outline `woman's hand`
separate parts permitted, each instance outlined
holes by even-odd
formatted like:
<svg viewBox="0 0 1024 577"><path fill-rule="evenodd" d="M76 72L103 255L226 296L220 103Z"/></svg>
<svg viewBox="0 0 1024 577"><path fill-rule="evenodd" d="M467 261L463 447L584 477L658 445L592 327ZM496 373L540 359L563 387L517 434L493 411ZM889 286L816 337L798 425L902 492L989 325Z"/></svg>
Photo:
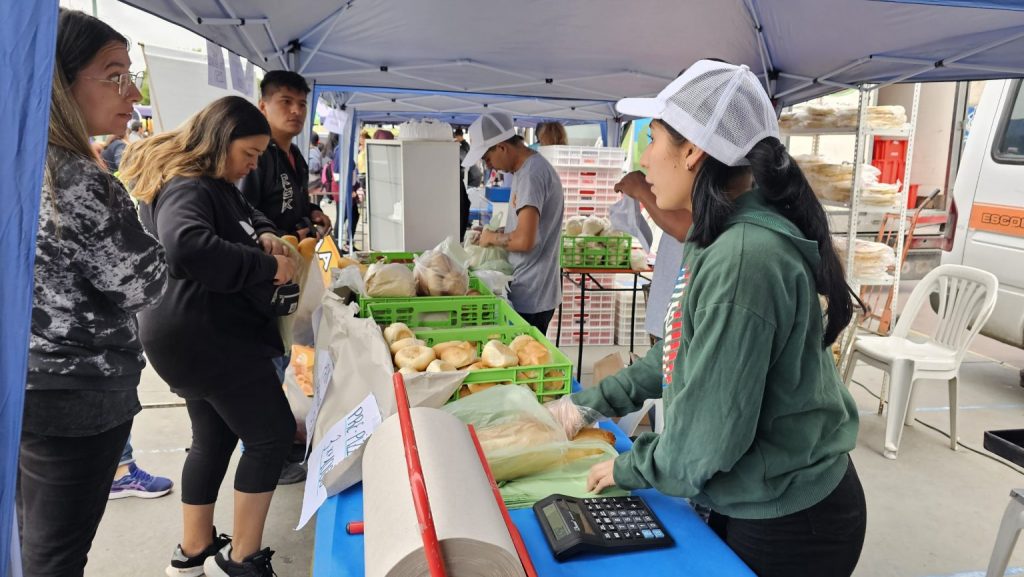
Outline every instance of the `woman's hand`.
<svg viewBox="0 0 1024 577"><path fill-rule="evenodd" d="M617 486L613 477L614 459L612 459L593 465L589 471L586 488L588 492L599 494L608 488Z"/></svg>
<svg viewBox="0 0 1024 577"><path fill-rule="evenodd" d="M650 194L651 186L646 180L646 176L640 171L634 171L625 175L619 182L614 185L614 190L632 198L642 201L646 200L644 195Z"/></svg>
<svg viewBox="0 0 1024 577"><path fill-rule="evenodd" d="M272 256L289 256L288 248L287 248L282 240L272 233L267 232L259 235L259 242L265 253Z"/></svg>
<svg viewBox="0 0 1024 577"><path fill-rule="evenodd" d="M318 211L313 211L310 218L313 224L316 225L315 229L317 238L321 238L330 233L332 226L331 220L325 213Z"/></svg>
<svg viewBox="0 0 1024 577"><path fill-rule="evenodd" d="M273 256L277 263L277 267L274 278L274 285L282 285L292 281L295 276L297 268L295 263L295 259L290 255L283 255L275 254Z"/></svg>

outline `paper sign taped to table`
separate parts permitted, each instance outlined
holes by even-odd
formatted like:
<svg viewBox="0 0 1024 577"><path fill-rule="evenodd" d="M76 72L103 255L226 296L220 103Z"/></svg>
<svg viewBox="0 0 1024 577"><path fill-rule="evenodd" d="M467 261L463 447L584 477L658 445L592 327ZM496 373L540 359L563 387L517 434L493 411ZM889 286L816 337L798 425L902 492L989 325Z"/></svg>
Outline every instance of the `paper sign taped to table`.
<svg viewBox="0 0 1024 577"><path fill-rule="evenodd" d="M335 465L361 450L372 433L381 423L382 419L374 395L370 394L354 409L332 427L314 448L308 460L308 471L305 485L302 512L296 530L301 529L329 496L323 478L334 469Z"/></svg>

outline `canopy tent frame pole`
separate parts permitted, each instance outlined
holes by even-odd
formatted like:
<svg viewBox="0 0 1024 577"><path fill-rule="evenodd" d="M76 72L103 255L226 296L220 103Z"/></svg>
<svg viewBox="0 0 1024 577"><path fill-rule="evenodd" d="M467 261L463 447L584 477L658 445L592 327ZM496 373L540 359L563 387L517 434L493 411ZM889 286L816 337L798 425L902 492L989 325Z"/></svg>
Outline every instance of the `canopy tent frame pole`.
<svg viewBox="0 0 1024 577"><path fill-rule="evenodd" d="M273 56L277 57L281 62L283 67L287 65L283 56L283 51L280 47L280 45L277 41L268 22L267 24L264 24L264 29L271 43L275 50ZM264 56L265 63L269 60L267 56Z"/></svg>
<svg viewBox="0 0 1024 577"><path fill-rule="evenodd" d="M315 74L319 76L335 76L370 73L375 72L389 73L394 75L424 83L443 87L450 91L460 92L464 92L463 88L414 75L408 74L399 70L397 71L386 66L374 66L370 63L327 51L322 50L318 53L325 57L343 61L362 66L368 67L362 70L355 70L319 71L310 74Z"/></svg>
<svg viewBox="0 0 1024 577"><path fill-rule="evenodd" d="M774 98L775 80L771 77L775 72L773 64L763 31L763 27L754 4L754 0L744 0L744 6L752 20L756 34L757 42L763 71L765 86L769 98Z"/></svg>
<svg viewBox="0 0 1024 577"><path fill-rule="evenodd" d="M321 37L309 53L302 64L297 71L300 75L304 72L312 60L318 53L326 39L331 35L344 12L344 10L338 10L330 19L330 25L325 33ZM301 46L303 42L299 42L298 45Z"/></svg>
<svg viewBox="0 0 1024 577"><path fill-rule="evenodd" d="M817 84L824 84L825 81L848 70L855 68L869 62L873 57L867 56L858 59L842 66L830 72L807 81L792 88L775 95L776 98L781 100L787 96L791 95Z"/></svg>
<svg viewBox="0 0 1024 577"><path fill-rule="evenodd" d="M230 19L237 19L242 21L243 25L236 25L234 28L248 45L254 54L259 54L260 52L244 25L244 20L238 18L237 16L231 8L225 4L224 0L216 0L216 2L223 12L227 14ZM197 26L202 24L201 19L196 21ZM180 2L180 0L176 0L176 2Z"/></svg>
<svg viewBox="0 0 1024 577"><path fill-rule="evenodd" d="M806 82L832 86L843 89L858 89L857 85L829 80L818 78L820 79L815 79L808 77L784 72L780 72L777 74L781 77Z"/></svg>

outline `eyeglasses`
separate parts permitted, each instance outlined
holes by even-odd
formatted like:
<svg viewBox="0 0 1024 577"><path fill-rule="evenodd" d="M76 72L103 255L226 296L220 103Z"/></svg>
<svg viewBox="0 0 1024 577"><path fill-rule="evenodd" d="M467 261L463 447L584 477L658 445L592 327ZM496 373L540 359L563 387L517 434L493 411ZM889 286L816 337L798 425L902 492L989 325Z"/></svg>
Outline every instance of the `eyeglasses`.
<svg viewBox="0 0 1024 577"><path fill-rule="evenodd" d="M145 72L135 72L137 73L127 72L108 78L84 77L95 81L113 84L117 86L119 96L124 97L128 95L132 86L134 86L141 91Z"/></svg>

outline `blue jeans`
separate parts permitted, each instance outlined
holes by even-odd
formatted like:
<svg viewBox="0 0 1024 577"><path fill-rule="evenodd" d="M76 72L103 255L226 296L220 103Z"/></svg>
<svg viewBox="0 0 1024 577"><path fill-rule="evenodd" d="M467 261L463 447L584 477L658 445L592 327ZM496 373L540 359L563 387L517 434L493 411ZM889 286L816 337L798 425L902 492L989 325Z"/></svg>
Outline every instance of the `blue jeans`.
<svg viewBox="0 0 1024 577"><path fill-rule="evenodd" d="M131 444L131 438L130 434L127 440L120 459L118 466L122 466L130 464L135 462L133 454L133 448Z"/></svg>

